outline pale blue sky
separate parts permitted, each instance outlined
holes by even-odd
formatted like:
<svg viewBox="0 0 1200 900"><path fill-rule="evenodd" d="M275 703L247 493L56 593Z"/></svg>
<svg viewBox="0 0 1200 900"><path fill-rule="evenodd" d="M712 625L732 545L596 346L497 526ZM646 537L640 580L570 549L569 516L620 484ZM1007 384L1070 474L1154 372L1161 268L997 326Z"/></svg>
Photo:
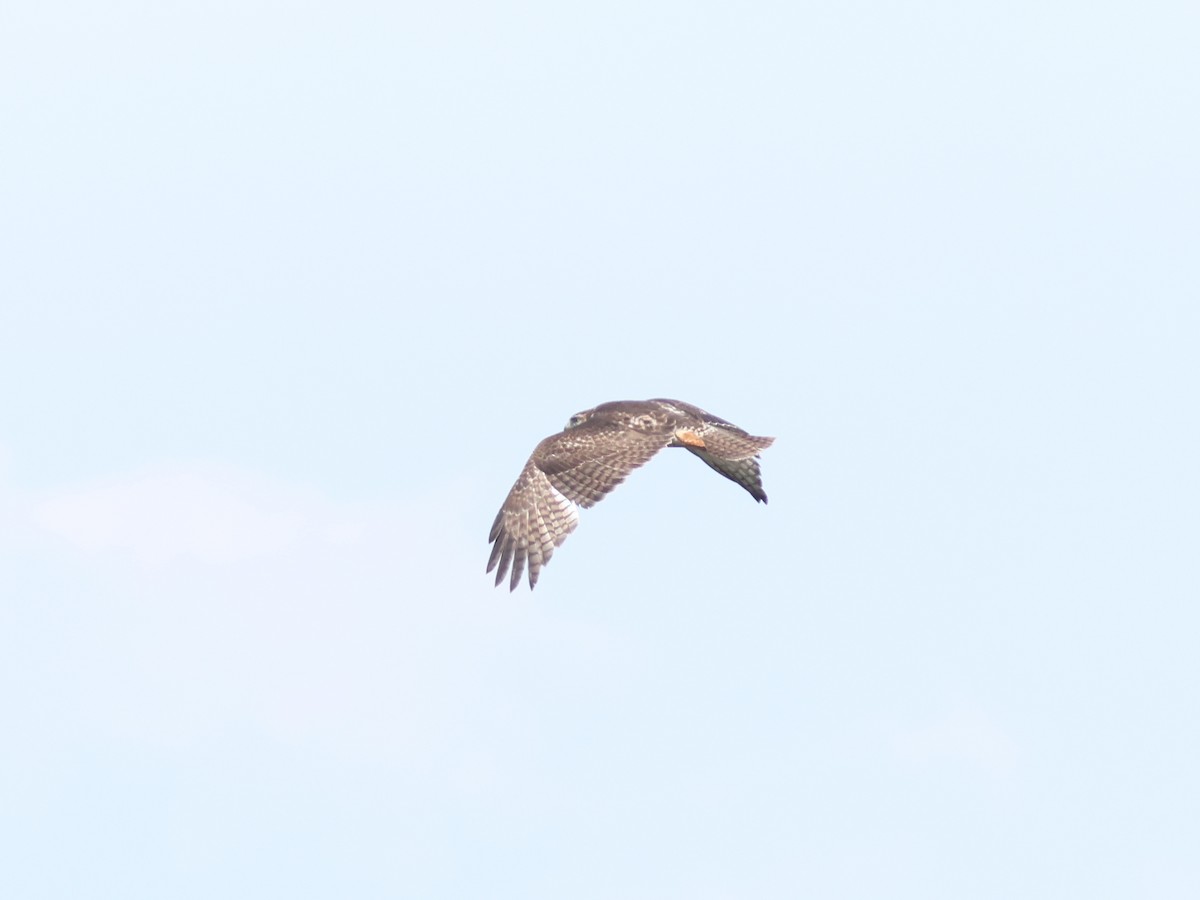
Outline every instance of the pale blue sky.
<svg viewBox="0 0 1200 900"><path fill-rule="evenodd" d="M0 895L17 898L931 898L1194 897L1200 895L1200 565L1200 361L1200 15L1190 3L499 4L67 3L15 0L0 12L0 517ZM584 518L531 593L495 591L484 572L491 519L532 446L577 411L608 399L678 396L778 441L764 456L767 508L682 453L665 453Z"/></svg>

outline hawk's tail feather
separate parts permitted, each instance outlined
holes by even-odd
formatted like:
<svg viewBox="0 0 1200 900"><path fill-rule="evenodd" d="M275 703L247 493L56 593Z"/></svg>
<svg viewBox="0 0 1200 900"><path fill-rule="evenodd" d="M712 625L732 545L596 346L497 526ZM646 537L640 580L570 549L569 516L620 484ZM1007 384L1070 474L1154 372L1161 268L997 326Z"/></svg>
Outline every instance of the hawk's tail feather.
<svg viewBox="0 0 1200 900"><path fill-rule="evenodd" d="M758 502L767 503L767 495L763 489L759 462L756 457L737 459L730 459L717 456L705 450L688 446L687 449L720 474L741 486Z"/></svg>
<svg viewBox="0 0 1200 900"><path fill-rule="evenodd" d="M704 449L717 458L728 460L744 460L755 456L772 445L776 438L750 435L743 432L715 427L702 430L701 434L704 444Z"/></svg>

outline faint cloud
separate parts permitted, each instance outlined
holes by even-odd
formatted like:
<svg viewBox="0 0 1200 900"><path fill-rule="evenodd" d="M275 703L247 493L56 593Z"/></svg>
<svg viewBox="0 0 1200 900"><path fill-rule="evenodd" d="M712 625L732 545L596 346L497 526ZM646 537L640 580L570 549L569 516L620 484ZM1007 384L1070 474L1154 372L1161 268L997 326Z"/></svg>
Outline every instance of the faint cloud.
<svg viewBox="0 0 1200 900"><path fill-rule="evenodd" d="M37 525L89 553L112 551L127 553L143 565L158 566L180 559L193 559L208 563L228 563L281 552L308 534L336 543L353 542L361 531L352 521L323 522L312 514L302 498L275 491L237 475L192 469L175 469L142 473L126 479L61 494L35 504L32 517Z"/></svg>
<svg viewBox="0 0 1200 900"><path fill-rule="evenodd" d="M894 739L894 746L900 757L922 764L932 764L942 762L960 763L995 775L1010 772L1015 768L1018 752L1015 741L990 718L978 710L969 709L956 712L921 727L898 734Z"/></svg>
<svg viewBox="0 0 1200 900"><path fill-rule="evenodd" d="M499 598L483 575L479 531L464 516L470 491L461 482L439 483L423 494L369 503L342 503L312 489L217 466L175 464L40 496L23 496L14 527L21 542L33 543L34 576L45 561L66 573L57 594L29 587L22 661L11 663L38 684L38 692L16 692L28 718L37 721L51 696L63 727L116 746L177 748L236 738L273 740L391 767L399 761L426 781L435 777L463 797L506 790L506 774L524 758L532 721L525 690L529 673L582 667L588 671L613 638L586 620L522 594ZM111 558L132 560L134 565L107 565ZM0 703L14 698L0 689Z"/></svg>

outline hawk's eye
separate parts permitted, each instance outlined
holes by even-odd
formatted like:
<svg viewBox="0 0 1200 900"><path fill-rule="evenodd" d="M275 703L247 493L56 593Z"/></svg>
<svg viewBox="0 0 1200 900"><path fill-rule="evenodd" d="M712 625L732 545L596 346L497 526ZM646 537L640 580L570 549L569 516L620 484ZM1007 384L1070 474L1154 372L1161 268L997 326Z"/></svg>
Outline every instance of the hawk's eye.
<svg viewBox="0 0 1200 900"><path fill-rule="evenodd" d="M571 428L576 427L582 424L586 420L586 416L583 413L572 415L566 427Z"/></svg>

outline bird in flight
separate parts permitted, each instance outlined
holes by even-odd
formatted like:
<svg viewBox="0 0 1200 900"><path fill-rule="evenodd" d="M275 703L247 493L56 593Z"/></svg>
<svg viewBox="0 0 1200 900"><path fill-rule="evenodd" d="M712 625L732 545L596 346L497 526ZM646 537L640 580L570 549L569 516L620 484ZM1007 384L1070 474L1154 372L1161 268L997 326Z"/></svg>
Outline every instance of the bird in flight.
<svg viewBox="0 0 1200 900"><path fill-rule="evenodd" d="M738 483L758 501L768 502L762 486L758 454L772 444L775 438L755 436L693 405L676 400L654 399L645 401L611 401L573 415L564 430L546 438L537 445L499 511L490 532L491 552L486 572L497 569L495 584L499 585L511 569L510 590L515 590L528 563L528 582L532 591L542 568L579 523L579 509L591 507L659 451L668 447L684 447L726 478Z"/></svg>

